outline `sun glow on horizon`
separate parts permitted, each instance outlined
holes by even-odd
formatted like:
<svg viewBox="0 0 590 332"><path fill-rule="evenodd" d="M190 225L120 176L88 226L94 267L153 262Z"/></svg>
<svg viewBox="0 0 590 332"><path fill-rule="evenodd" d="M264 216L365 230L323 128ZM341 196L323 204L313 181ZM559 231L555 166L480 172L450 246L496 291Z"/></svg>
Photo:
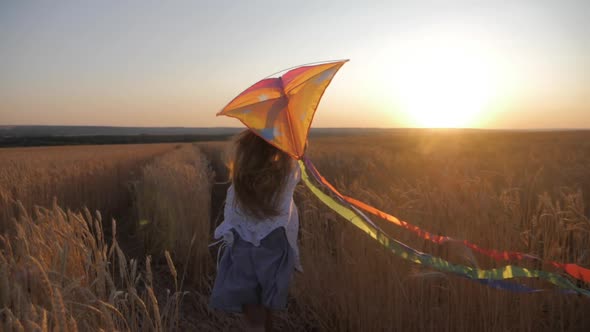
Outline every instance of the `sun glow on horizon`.
<svg viewBox="0 0 590 332"><path fill-rule="evenodd" d="M418 127L432 127L445 128L478 126L483 118L493 105L499 88L500 63L494 60L491 53L473 39L454 34L446 35L429 33L430 38L418 38L405 46L401 59L397 59L395 69L389 74L393 76L393 93L397 107L406 114L409 124Z"/></svg>

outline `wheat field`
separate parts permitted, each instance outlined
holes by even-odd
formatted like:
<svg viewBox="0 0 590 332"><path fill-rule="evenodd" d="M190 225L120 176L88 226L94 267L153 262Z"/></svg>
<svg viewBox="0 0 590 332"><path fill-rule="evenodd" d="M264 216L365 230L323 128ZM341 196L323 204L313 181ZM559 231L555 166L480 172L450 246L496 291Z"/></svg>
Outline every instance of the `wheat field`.
<svg viewBox="0 0 590 332"><path fill-rule="evenodd" d="M50 206L55 197L62 207L78 210L85 206L92 210L100 210L106 218L119 214L130 202L127 188L136 176L140 166L154 157L173 149L175 144L147 144L143 145L115 145L93 146L6 148L0 150L0 232L6 228L3 222L17 215L18 211L11 208L10 200L19 200L29 212L34 205Z"/></svg>
<svg viewBox="0 0 590 332"><path fill-rule="evenodd" d="M524 251L544 258L590 266L590 244L589 197L582 194L590 189L590 147L587 134L530 134L438 132L408 132L397 135L325 139L312 145L309 155L321 172L342 191L432 232L470 240L488 248ZM526 295L491 289L463 279L427 270L392 256L363 234L327 211L304 190L303 195L302 242L304 265L308 270L297 280L295 297L304 301L313 315L324 312L320 321L326 330L388 330L487 331L520 330L525 331L586 330L590 323L585 314L589 299L559 294L553 291ZM494 262L455 245L436 246L394 226L381 223L391 236L422 251L446 258L455 263L486 268L499 266ZM532 286L553 288L535 281L522 281ZM311 296L329 290L330 297Z"/></svg>
<svg viewBox="0 0 590 332"><path fill-rule="evenodd" d="M227 142L119 147L64 147L38 150L0 149L0 191L3 196L0 283L4 330L110 330L153 331L176 330L225 331L240 330L243 326L238 316L209 311L207 301L215 271L216 248L208 248L227 186ZM548 259L590 267L590 132L520 132L440 130L401 130L382 134L311 138L308 154L322 174L341 191L430 231L472 241L486 248L527 252ZM301 184L295 197L300 213L300 242L304 271L294 276L288 311L277 316L275 326L282 331L584 331L590 329L590 320L586 315L590 298L557 292L553 286L537 280L518 280L527 285L547 289L541 293L523 294L493 289L458 277L423 268L395 256L324 206ZM433 245L402 229L373 218L391 236L415 248L460 264L483 268L494 268L500 264L458 245ZM519 261L521 266L551 270L551 266Z"/></svg>

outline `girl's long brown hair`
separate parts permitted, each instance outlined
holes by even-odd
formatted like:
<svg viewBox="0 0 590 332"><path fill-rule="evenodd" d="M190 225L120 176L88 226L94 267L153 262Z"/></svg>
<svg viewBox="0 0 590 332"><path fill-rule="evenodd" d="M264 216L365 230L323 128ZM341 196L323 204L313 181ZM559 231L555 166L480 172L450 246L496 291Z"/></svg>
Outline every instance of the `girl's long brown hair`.
<svg viewBox="0 0 590 332"><path fill-rule="evenodd" d="M248 129L238 135L234 145L234 156L230 163L230 174L236 196L236 202L243 211L252 216L261 219L276 216L280 213L278 205L289 174L293 165L293 160L289 155L273 146Z"/></svg>

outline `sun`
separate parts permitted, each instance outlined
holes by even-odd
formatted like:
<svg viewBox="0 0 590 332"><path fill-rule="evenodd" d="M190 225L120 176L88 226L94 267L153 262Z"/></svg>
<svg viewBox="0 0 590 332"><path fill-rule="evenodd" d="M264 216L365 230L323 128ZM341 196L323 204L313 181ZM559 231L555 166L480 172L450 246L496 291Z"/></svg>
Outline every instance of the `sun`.
<svg viewBox="0 0 590 332"><path fill-rule="evenodd" d="M477 48L467 40L439 40L434 42L418 44L409 49L401 60L393 74L395 81L393 92L398 106L407 116L411 126L442 128L471 127L476 125L480 117L490 106L493 100L496 82L495 76L494 63L484 51Z"/></svg>

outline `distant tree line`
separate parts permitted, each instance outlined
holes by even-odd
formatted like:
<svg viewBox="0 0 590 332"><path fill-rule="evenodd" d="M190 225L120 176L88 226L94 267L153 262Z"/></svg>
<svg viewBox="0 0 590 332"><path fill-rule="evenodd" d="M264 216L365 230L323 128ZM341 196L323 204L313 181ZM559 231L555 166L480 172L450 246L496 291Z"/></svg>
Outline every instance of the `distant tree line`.
<svg viewBox="0 0 590 332"><path fill-rule="evenodd" d="M137 144L189 142L210 141L216 141L225 140L233 136L228 134L220 135L125 135L107 136L103 135L91 136L46 136L24 137L0 137L0 147L21 147L44 146L79 145L93 145L116 144Z"/></svg>

